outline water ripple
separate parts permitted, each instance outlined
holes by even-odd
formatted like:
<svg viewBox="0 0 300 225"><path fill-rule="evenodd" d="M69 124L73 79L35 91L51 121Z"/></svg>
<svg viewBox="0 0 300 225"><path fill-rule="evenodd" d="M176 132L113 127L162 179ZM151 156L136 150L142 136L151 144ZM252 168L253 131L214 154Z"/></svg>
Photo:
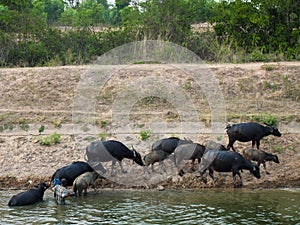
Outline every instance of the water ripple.
<svg viewBox="0 0 300 225"><path fill-rule="evenodd" d="M214 191L210 190L192 191L169 191L159 192L154 190L142 191L103 190L94 194L90 193L86 196L68 199L69 205L60 206L56 204L53 198L53 193L46 192L43 202L31 206L17 207L8 207L7 203L9 199L14 193L6 192L0 192L1 197L0 202L1 224L109 224L113 225L124 224L212 224L220 225L233 224L300 224L300 214L299 210L300 206L299 191L283 190L253 191L230 191Z"/></svg>

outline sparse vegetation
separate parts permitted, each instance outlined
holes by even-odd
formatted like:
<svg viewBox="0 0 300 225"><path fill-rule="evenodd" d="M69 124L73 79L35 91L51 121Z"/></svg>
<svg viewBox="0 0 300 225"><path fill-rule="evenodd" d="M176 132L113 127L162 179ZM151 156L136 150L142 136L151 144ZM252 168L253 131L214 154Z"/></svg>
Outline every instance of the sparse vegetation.
<svg viewBox="0 0 300 225"><path fill-rule="evenodd" d="M60 128L62 125L62 121L60 120L55 120L54 119L53 124L55 128Z"/></svg>
<svg viewBox="0 0 300 225"><path fill-rule="evenodd" d="M267 71L271 71L275 70L278 66L269 64L266 64L262 66L262 70L263 69Z"/></svg>
<svg viewBox="0 0 300 225"><path fill-rule="evenodd" d="M38 140L38 143L42 144L40 145L44 145L48 146L57 144L61 142L61 135L55 132L53 134L45 136L46 137L39 136L37 140Z"/></svg>
<svg viewBox="0 0 300 225"><path fill-rule="evenodd" d="M278 83L274 83L269 81L264 81L263 84L263 90L272 90L270 91L275 92L277 89L278 91L279 85Z"/></svg>
<svg viewBox="0 0 300 225"><path fill-rule="evenodd" d="M281 153L283 151L283 147L278 145L274 146L272 146L272 149L275 151L273 152Z"/></svg>
<svg viewBox="0 0 300 225"><path fill-rule="evenodd" d="M8 130L12 131L14 129L14 125L10 124L3 124L5 125L0 125L0 132L3 132L4 130Z"/></svg>
<svg viewBox="0 0 300 225"><path fill-rule="evenodd" d="M282 79L283 81L284 87L284 91L283 96L287 98L290 98L296 101L300 101L300 84L298 82L294 83L291 81L288 75L283 75Z"/></svg>
<svg viewBox="0 0 300 225"><path fill-rule="evenodd" d="M27 124L20 124L20 128L25 131L27 132L30 128L31 127Z"/></svg>
<svg viewBox="0 0 300 225"><path fill-rule="evenodd" d="M252 116L252 120L257 122L259 123L263 123L268 124L272 126L278 126L278 121L276 117L274 115L270 114L266 114L260 113L262 114Z"/></svg>
<svg viewBox="0 0 300 225"><path fill-rule="evenodd" d="M149 130L141 130L139 134L140 134L140 136L141 140L145 141L146 140L150 137L151 131Z"/></svg>
<svg viewBox="0 0 300 225"><path fill-rule="evenodd" d="M83 140L91 142L97 139L95 138L97 137L89 136L84 138L83 139Z"/></svg>
<svg viewBox="0 0 300 225"><path fill-rule="evenodd" d="M83 125L85 126L81 127L81 129L83 132L87 132L91 129L86 125Z"/></svg>
<svg viewBox="0 0 300 225"><path fill-rule="evenodd" d="M108 136L109 138L110 134L105 132L102 132L98 134L98 135L101 141L102 140L106 140Z"/></svg>
<svg viewBox="0 0 300 225"><path fill-rule="evenodd" d="M240 79L238 82L238 84L240 91L243 91L252 92L254 88L253 83L252 81L251 83L251 79L247 78L242 78L244 79Z"/></svg>
<svg viewBox="0 0 300 225"><path fill-rule="evenodd" d="M107 125L108 124L107 121L103 120L100 121L100 126L101 128L105 128Z"/></svg>
<svg viewBox="0 0 300 225"><path fill-rule="evenodd" d="M192 89L192 84L190 80L188 80L184 83L183 88L183 89L188 90Z"/></svg>

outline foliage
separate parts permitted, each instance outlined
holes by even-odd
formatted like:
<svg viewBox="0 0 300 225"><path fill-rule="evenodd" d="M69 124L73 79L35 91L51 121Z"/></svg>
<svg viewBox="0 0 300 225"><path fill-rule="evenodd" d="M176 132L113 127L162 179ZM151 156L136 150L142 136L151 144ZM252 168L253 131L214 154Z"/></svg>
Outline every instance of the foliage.
<svg viewBox="0 0 300 225"><path fill-rule="evenodd" d="M30 128L31 127L27 124L20 124L20 128L25 131L27 132Z"/></svg>
<svg viewBox="0 0 300 225"><path fill-rule="evenodd" d="M147 130L141 130L139 134L140 134L141 141L142 139L143 141L148 139L150 137L151 131Z"/></svg>
<svg viewBox="0 0 300 225"><path fill-rule="evenodd" d="M158 39L169 41L180 44L184 43L186 38L191 32L191 25L193 21L193 13L195 12L190 1L174 0L162 1L151 0L142 2L131 7L125 7L121 12L121 17L122 25L136 33L136 38L139 39L149 40Z"/></svg>
<svg viewBox="0 0 300 225"><path fill-rule="evenodd" d="M38 142L42 145L46 145L48 146L57 144L61 142L61 135L55 132L53 134L45 136L46 137L41 137L41 135L38 139Z"/></svg>
<svg viewBox="0 0 300 225"><path fill-rule="evenodd" d="M224 40L224 38L229 37L229 41L234 40L237 44L237 46L241 46L245 48L246 52L250 53L258 49L263 53L284 53L287 59L295 59L299 57L300 44L299 46L300 22L299 17L300 5L300 1L284 1L280 0L270 1L262 1L258 0L248 1L237 0L235 1L222 1L217 5L214 17L210 21L215 24L214 29L221 40Z"/></svg>
<svg viewBox="0 0 300 225"><path fill-rule="evenodd" d="M262 114L262 113L258 115L255 115L251 118L255 121L260 123L264 123L272 126L278 126L278 121L276 117L274 115L270 114Z"/></svg>
<svg viewBox="0 0 300 225"><path fill-rule="evenodd" d="M43 66L90 63L98 56L120 45L135 41L156 39L173 42L188 48L200 56L203 60L229 62L300 60L300 1L269 0L265 1L259 0L246 1L240 0L231 1L197 0L153 0L139 1L117 0L115 5L109 5L107 0L16 0L0 0L0 67L7 66ZM192 30L192 24L202 22L208 25L208 29Z"/></svg>
<svg viewBox="0 0 300 225"><path fill-rule="evenodd" d="M47 21L49 25L56 23L61 16L61 15L64 11L65 4L63 0L46 0L48 1L43 1L44 9L44 11L47 15Z"/></svg>
<svg viewBox="0 0 300 225"><path fill-rule="evenodd" d="M0 132L4 132L2 131L9 129L7 130L12 131L14 128L15 127L11 124L2 124L4 125L0 125Z"/></svg>
<svg viewBox="0 0 300 225"><path fill-rule="evenodd" d="M98 135L100 139L101 141L102 139L102 141L107 139L107 137L111 134L104 132L100 132Z"/></svg>

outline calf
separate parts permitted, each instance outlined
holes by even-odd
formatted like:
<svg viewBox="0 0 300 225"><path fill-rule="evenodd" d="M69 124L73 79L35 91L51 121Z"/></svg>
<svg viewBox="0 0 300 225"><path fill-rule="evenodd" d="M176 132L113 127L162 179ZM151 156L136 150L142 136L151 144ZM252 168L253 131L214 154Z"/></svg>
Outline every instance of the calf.
<svg viewBox="0 0 300 225"><path fill-rule="evenodd" d="M101 166L101 162L105 162L112 161L112 167L111 165L112 174L114 169L117 160L119 164L123 173L125 173L125 172L122 165L122 161L124 158L131 159L136 163L141 166L144 166L141 156L137 151L133 149L133 150L128 149L124 144L118 141L113 140L110 140L106 141L95 141L89 144L86 149L86 153L85 157L88 163L99 163Z"/></svg>
<svg viewBox="0 0 300 225"><path fill-rule="evenodd" d="M260 171L258 166L245 159L242 155L237 152L227 151L221 151L209 150L211 151L208 151L203 155L203 159L200 164L200 174L202 178L204 174L207 169L209 169L209 174L211 178L215 181L214 174L213 176L214 171L221 172L232 172L233 180L235 184L235 187L237 187L236 182L236 176L237 174L240 178L241 184L242 186L242 178L240 172L242 170L249 170L251 174L253 174L256 178L260 179Z"/></svg>
<svg viewBox="0 0 300 225"><path fill-rule="evenodd" d="M272 161L276 163L279 163L279 160L277 155L274 155L261 150L251 149L244 149L243 152L243 156L246 158L244 159L256 161L258 162L258 166L260 166L260 164L263 164L263 166L267 174L271 174L267 171L266 166L266 161Z"/></svg>
<svg viewBox="0 0 300 225"><path fill-rule="evenodd" d="M82 174L75 179L73 183L73 190L76 196L78 190L78 196L81 196L82 192L84 191L85 196L87 194L87 190L90 185L92 185L93 188L95 188L94 185L95 180L99 177L99 174L96 172L87 172L83 174Z"/></svg>
<svg viewBox="0 0 300 225"><path fill-rule="evenodd" d="M173 153L175 149L178 145L190 143L192 143L192 140L180 139L176 137L168 137L170 138L165 138L157 141L153 144L151 150L154 151L161 150L168 153L169 154Z"/></svg>
<svg viewBox="0 0 300 225"><path fill-rule="evenodd" d="M152 171L154 171L153 163L159 162L162 166L164 166L163 162L170 154L161 150L155 150L157 151L153 151L147 154L143 157L145 167L151 165Z"/></svg>
<svg viewBox="0 0 300 225"><path fill-rule="evenodd" d="M252 141L252 147L253 149L255 145L255 143L258 150L260 145L260 140L264 137L270 135L279 136L280 138L281 134L277 128L269 125L264 126L254 122L250 122L248 123L242 123L230 125L229 124L226 128L229 139L229 142L227 146L228 151L231 147L235 152L233 145L235 141L245 142Z"/></svg>
<svg viewBox="0 0 300 225"><path fill-rule="evenodd" d="M24 192L19 193L13 196L12 197L9 201L8 204L8 206L22 206L34 204L38 202L43 201L43 198L45 190L50 186L43 182L42 182L35 188L31 189Z"/></svg>
<svg viewBox="0 0 300 225"><path fill-rule="evenodd" d="M66 178L67 180L67 186L72 186L75 179L80 175L86 172L93 172L94 170L88 163L80 161L77 161L70 164L60 168L57 170L56 170L51 179L52 183L54 183L56 179L57 178L61 179L62 178Z"/></svg>
<svg viewBox="0 0 300 225"><path fill-rule="evenodd" d="M181 164L183 160L192 160L192 164L193 166L196 159L200 162L203 155L205 151L205 146L195 143L192 143L188 144L184 144L177 146L174 152L174 161L177 168L180 168L180 164ZM184 173L185 172L181 169L179 169L178 173L181 177Z"/></svg>

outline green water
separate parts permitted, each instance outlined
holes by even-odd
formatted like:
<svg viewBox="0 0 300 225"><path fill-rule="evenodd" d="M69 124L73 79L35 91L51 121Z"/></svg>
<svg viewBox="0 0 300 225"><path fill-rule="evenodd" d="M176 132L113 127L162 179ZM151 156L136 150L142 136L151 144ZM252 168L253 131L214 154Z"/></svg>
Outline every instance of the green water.
<svg viewBox="0 0 300 225"><path fill-rule="evenodd" d="M91 191L87 196L68 199L68 205L58 206L54 201L52 192L46 191L44 198L44 202L29 206L15 207L8 207L7 204L11 196L19 191L4 191L0 192L1 199L0 212L1 217L0 224L219 224L300 224L300 189L278 190L257 190L253 191L238 189L236 190L202 190L196 191L182 190L176 191L166 190L160 192L156 190L99 190L96 192Z"/></svg>

